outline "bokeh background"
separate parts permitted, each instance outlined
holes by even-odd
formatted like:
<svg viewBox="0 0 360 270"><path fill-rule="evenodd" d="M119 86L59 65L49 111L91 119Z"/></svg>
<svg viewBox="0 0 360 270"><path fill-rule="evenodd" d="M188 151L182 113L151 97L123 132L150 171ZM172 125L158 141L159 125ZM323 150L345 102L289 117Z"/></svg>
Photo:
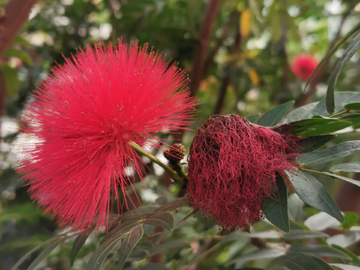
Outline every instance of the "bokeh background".
<svg viewBox="0 0 360 270"><path fill-rule="evenodd" d="M51 67L64 62L63 56L69 57L86 44L92 45L97 42L117 43L119 37L128 42L138 39L140 44L148 43L153 50L163 52L168 60L178 62L180 67L187 71L191 79L189 85L192 95L197 96L200 103L196 121L181 140L188 149L195 130L209 115L230 113L245 116L262 113L288 100L296 100L295 107L317 101L325 95L329 76L347 42L322 66L304 93L305 81L295 76L291 69L293 58L305 53L319 61L360 21L360 4L353 0L156 0L41 0L36 2L20 32L0 60L0 125L0 269L7 270L25 253L59 232L56 223L30 200L25 182L19 182L20 176L13 170L17 159L21 157L21 144L27 137L17 135L24 104L31 100L30 94L42 80L51 74ZM179 192L179 186L170 185L160 168L147 163L147 176L145 180L149 187L145 189L138 185L143 203L153 201L161 195L171 198ZM204 240L205 236L218 234L218 230L212 221L203 221L201 216L197 215L197 221L192 221L192 225L172 236L173 240L188 239L194 252L202 252L211 246L213 240ZM322 182L337 200L341 210L359 211L360 192L355 186L340 185L336 180L328 180ZM228 245L214 253L208 260L207 265L197 269L234 269L225 265L228 260L246 250L251 250L252 245L247 239ZM336 85L336 91L360 91L360 56L357 52L347 64ZM39 269L69 269L69 254L72 246L64 243L51 254L48 260L39 265ZM72 269L85 269L87 257L99 242L93 235L80 253L80 258ZM175 251L168 253L152 260L166 262L189 254L181 254ZM358 139L356 133L339 134L335 143L351 138ZM23 265L25 270L38 253L34 253ZM0 1L0 15L5 9L6 1ZM356 156L347 162L359 160L360 156ZM261 262L254 262L253 266L261 266ZM162 153L155 153L162 159Z"/></svg>

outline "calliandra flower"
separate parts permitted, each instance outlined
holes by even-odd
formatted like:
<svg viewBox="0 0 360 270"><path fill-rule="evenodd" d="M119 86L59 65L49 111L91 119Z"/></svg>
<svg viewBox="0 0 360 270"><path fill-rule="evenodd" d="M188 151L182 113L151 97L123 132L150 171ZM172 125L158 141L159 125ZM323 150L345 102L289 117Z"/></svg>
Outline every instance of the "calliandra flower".
<svg viewBox="0 0 360 270"><path fill-rule="evenodd" d="M318 64L317 60L312 56L310 55L303 54L296 56L293 60L291 66L292 71L298 79L306 81L310 78L311 75L314 71Z"/></svg>
<svg viewBox="0 0 360 270"><path fill-rule="evenodd" d="M106 45L96 45L93 50L89 45L85 50L81 50L71 59L65 58L65 64L57 66L52 70L53 74L43 81L33 95L34 102L26 106L27 112L25 116L26 127L21 131L38 139L38 144L25 146L25 154L31 158L21 161L17 169L20 174L28 173L22 178L30 180L30 191L34 199L62 225L72 225L72 231L87 227L95 219L98 229L107 223L109 212L115 198L120 209L120 200L127 205L132 202L125 189L133 182L125 172L128 166L132 166L141 177L138 154L129 146L128 142L135 142L141 146L154 146L155 134L165 130L185 129L191 121L195 103L185 87L188 81L183 72L174 64L169 67L162 54L151 51L147 53L147 44L139 48L137 41L127 45L120 40L118 46Z"/></svg>
<svg viewBox="0 0 360 270"><path fill-rule="evenodd" d="M188 170L190 180L188 184L187 195L192 202L193 209L201 211L207 217L213 220L226 231L238 229L249 229L252 224L261 219L262 198L271 196L276 186L275 179L277 174L283 174L284 170L291 170L295 164L294 160L297 155L299 137L281 134L268 128L252 124L247 120L237 115L216 115L208 118L198 129L190 148Z"/></svg>

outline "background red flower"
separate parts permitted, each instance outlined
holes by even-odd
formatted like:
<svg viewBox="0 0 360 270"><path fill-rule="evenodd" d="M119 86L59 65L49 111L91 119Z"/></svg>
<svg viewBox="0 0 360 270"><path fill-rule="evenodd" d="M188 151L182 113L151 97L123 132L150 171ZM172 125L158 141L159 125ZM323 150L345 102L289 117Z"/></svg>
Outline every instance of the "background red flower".
<svg viewBox="0 0 360 270"><path fill-rule="evenodd" d="M292 62L291 67L292 72L294 73L297 78L306 81L308 80L318 64L317 60L312 56L310 55L302 54L295 57Z"/></svg>

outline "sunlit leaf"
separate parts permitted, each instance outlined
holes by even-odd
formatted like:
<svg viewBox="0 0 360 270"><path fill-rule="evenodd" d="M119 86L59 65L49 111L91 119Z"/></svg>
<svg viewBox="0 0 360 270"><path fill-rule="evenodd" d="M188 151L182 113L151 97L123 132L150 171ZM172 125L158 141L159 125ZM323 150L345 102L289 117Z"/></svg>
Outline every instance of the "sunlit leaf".
<svg viewBox="0 0 360 270"><path fill-rule="evenodd" d="M258 119L256 123L259 125L264 126L276 126L283 118L291 108L293 106L294 102L295 101L290 101L281 105L274 108L275 109L270 110L263 115Z"/></svg>
<svg viewBox="0 0 360 270"><path fill-rule="evenodd" d="M345 229L349 229L355 225L356 225L357 221L358 221L359 217L356 213L348 211L344 213L344 222L340 225Z"/></svg>
<svg viewBox="0 0 360 270"><path fill-rule="evenodd" d="M16 49L11 47L8 47L4 53L4 56L9 57L15 57L19 59L25 63L32 66L33 64L33 63L32 59L28 53L23 50Z"/></svg>

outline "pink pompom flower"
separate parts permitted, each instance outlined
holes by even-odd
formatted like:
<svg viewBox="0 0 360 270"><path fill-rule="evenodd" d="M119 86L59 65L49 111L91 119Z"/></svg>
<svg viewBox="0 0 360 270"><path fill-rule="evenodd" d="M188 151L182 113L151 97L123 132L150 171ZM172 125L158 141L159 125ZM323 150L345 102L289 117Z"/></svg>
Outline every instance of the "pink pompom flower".
<svg viewBox="0 0 360 270"><path fill-rule="evenodd" d="M252 224L261 219L262 198L271 196L276 186L275 179L277 174L284 174L284 170L292 170L293 166L297 166L294 160L297 156L299 137L281 134L270 129L255 125L238 115L216 115L208 118L198 129L190 149L188 171L190 180L188 184L187 195L192 202L193 209L201 211L207 217L213 220L226 231L238 229L249 229Z"/></svg>
<svg viewBox="0 0 360 270"><path fill-rule="evenodd" d="M293 60L291 66L292 71L298 79L306 81L310 78L311 75L314 71L318 64L317 60L312 56L310 55L303 54L296 56Z"/></svg>
<svg viewBox="0 0 360 270"><path fill-rule="evenodd" d="M89 45L70 59L65 58L65 64L59 65L52 70L53 74L43 81L33 95L34 101L26 106L25 121L26 127L21 131L39 140L36 144L25 145L25 153L30 159L21 160L17 168L19 173L26 174L23 179L30 180L30 191L34 199L62 225L72 225L72 230L84 229L95 220L98 229L107 224L110 209L115 198L119 209L121 197L124 204L132 203L126 191L128 186L133 184L125 170L130 165L142 176L139 167L139 156L127 143L134 142L142 146L155 146L155 134L166 130L185 129L192 120L195 102L186 89L187 79L182 71L174 64L169 67L162 54L153 52L147 53L147 44L139 48L137 41L128 45L119 40L118 46L97 45L93 50Z"/></svg>

